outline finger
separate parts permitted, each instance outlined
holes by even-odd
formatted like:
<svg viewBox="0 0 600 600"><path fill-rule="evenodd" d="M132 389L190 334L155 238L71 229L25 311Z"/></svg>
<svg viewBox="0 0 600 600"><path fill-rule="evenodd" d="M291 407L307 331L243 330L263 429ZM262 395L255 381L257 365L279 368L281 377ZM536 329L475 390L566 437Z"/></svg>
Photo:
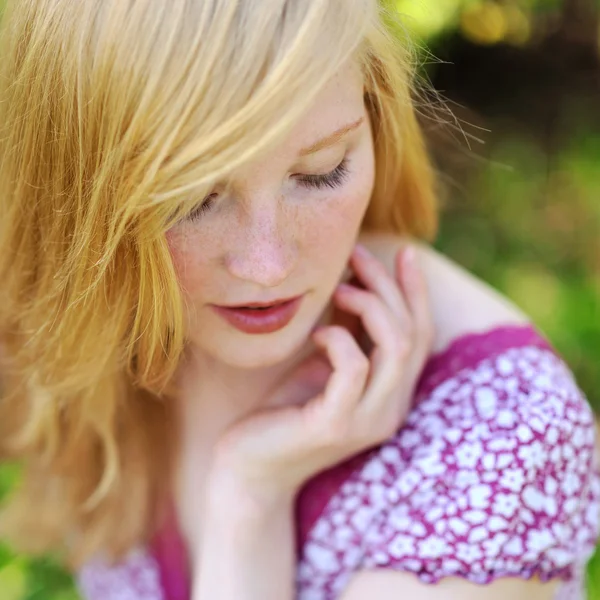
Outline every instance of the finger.
<svg viewBox="0 0 600 600"><path fill-rule="evenodd" d="M367 334L374 345L374 350L371 357L372 371L372 377L376 377L383 368L384 372L383 377L386 378L385 372L391 371L400 364L409 351L409 340L399 326L387 305L373 293L340 283L334 294L334 301L344 309L359 316Z"/></svg>
<svg viewBox="0 0 600 600"><path fill-rule="evenodd" d="M427 282L417 254L415 246L408 246L396 254L395 271L397 280L401 283L403 289L405 301L412 318L412 325L414 329L415 342L428 348L433 340L433 322L431 304Z"/></svg>
<svg viewBox="0 0 600 600"><path fill-rule="evenodd" d="M319 401L324 409L325 413L331 416L339 416L351 412L362 397L365 389L370 370L370 362L359 347L356 341L348 331L338 326L330 326L317 330L313 335L314 344L324 351L331 364L333 371L328 381L322 396Z"/></svg>
<svg viewBox="0 0 600 600"><path fill-rule="evenodd" d="M377 294L389 308L401 324L407 324L410 320L410 312L403 296L402 290L398 283L388 271L383 264L364 247L359 244L355 248L351 257L351 265L359 279L367 288Z"/></svg>
<svg viewBox="0 0 600 600"><path fill-rule="evenodd" d="M341 286L341 290L333 297L347 309L354 311L363 319L364 326L376 345L371 359L372 369L363 397L355 412L355 421L360 429L364 429L367 437L372 436L386 435L399 425L406 411L406 405L409 401L408 395L404 390L410 390L418 372L417 367L422 358L412 356L414 352L412 339L407 337L399 328L390 315L386 306L372 292ZM369 423L368 428L364 428L364 423Z"/></svg>

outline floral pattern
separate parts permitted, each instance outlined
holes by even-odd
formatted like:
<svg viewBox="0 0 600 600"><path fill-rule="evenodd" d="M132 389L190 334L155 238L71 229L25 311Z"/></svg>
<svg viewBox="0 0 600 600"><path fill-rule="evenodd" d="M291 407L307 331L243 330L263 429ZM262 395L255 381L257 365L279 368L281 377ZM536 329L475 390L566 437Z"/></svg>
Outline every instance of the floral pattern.
<svg viewBox="0 0 600 600"><path fill-rule="evenodd" d="M458 339L448 350L432 358L422 375L408 420L395 436L379 447L316 477L303 488L298 500L298 565L296 578L297 600L333 600L339 597L354 572L361 569L395 569L412 574L427 585L450 575L483 585L504 576L561 580L555 600L583 600L584 569L600 534L600 456L594 445L596 433L592 410L565 363L532 327L506 327ZM79 573L80 588L88 600L184 600L159 586L161 564L150 554L137 551L124 564L112 567L93 562Z"/></svg>

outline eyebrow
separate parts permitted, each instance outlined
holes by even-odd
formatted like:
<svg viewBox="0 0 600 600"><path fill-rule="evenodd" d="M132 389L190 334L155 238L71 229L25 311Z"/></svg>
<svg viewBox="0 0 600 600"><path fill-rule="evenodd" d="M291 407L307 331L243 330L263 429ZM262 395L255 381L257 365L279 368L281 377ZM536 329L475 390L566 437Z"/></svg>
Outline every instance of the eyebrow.
<svg viewBox="0 0 600 600"><path fill-rule="evenodd" d="M355 122L342 127L331 134L308 147L301 150L299 154L302 157L316 152L323 149L331 146L339 142L346 135L350 132L358 128L364 122L364 117L362 117Z"/></svg>

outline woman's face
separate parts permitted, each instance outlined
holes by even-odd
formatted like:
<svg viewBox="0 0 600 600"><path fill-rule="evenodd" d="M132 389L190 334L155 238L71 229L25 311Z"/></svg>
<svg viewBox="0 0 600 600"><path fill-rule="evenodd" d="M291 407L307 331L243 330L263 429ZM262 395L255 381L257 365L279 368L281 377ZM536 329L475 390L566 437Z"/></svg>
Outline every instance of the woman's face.
<svg viewBox="0 0 600 600"><path fill-rule="evenodd" d="M223 196L217 188L208 202L187 220L179 223L166 234L186 303L186 335L193 353L240 368L257 368L271 366L285 360L304 346L311 331L328 305L332 293L343 274L374 187L374 153L371 126L363 98L363 80L359 68L353 63L339 71L283 144L271 153L232 177L228 194ZM242 307L252 303L268 303L301 296L295 304L297 310L286 325L274 331L258 333L241 330L227 319L216 306ZM260 320L266 318L255 310L236 313Z"/></svg>

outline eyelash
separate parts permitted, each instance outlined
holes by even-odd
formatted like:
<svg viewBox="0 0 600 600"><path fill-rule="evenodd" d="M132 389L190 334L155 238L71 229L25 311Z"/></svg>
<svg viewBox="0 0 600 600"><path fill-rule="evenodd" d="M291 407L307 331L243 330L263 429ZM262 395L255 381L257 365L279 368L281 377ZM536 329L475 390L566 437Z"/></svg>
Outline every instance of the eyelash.
<svg viewBox="0 0 600 600"><path fill-rule="evenodd" d="M304 186L310 188L322 189L328 187L334 189L342 185L346 179L348 174L348 159L344 158L340 164L334 170L327 174L321 175L312 175L300 176L296 179Z"/></svg>
<svg viewBox="0 0 600 600"><path fill-rule="evenodd" d="M315 189L323 189L327 187L333 189L341 186L345 181L349 173L348 166L348 159L345 157L339 165L334 170L329 173L321 175L302 175L295 178L303 187ZM216 195L209 195L188 217L189 220L195 220L207 213L213 208Z"/></svg>

